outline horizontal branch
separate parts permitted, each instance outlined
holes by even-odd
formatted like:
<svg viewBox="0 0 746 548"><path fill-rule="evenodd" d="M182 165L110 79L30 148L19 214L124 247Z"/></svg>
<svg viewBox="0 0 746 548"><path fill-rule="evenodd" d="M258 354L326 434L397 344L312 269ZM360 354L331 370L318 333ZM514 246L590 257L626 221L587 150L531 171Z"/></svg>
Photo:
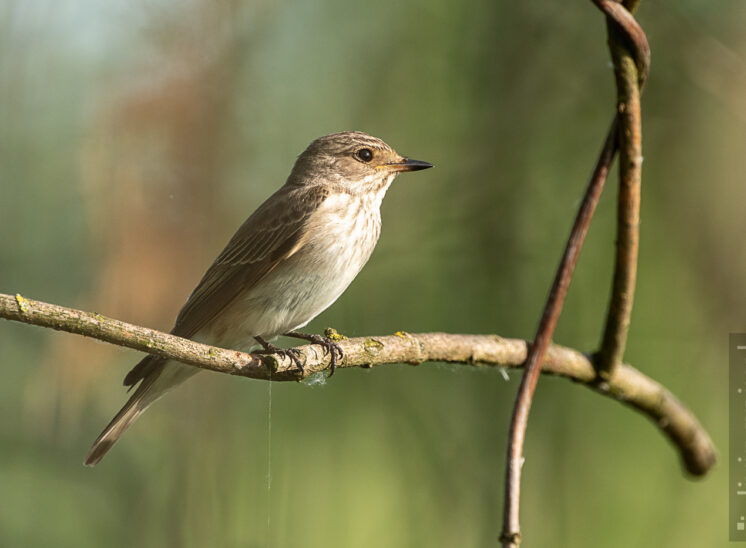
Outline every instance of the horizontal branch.
<svg viewBox="0 0 746 548"><path fill-rule="evenodd" d="M154 354L213 371L265 380L276 381L299 380L329 368L329 357L318 344L297 347L305 370L300 370L286 357L274 354L264 356L213 347L165 333L87 312L15 296L0 294L0 317L7 319L82 335L137 350ZM676 446L689 473L697 476L704 475L716 462L715 449L708 435L691 412L665 388L629 365L621 365L609 382L599 382L592 363L588 356L578 351L552 344L542 365L542 373L561 376L583 384L597 392L622 402L650 418ZM338 342L345 354L337 368L370 367L388 364L405 363L415 365L426 362L440 362L504 368L521 368L527 356L527 342L519 339L508 339L493 335L462 335L439 333L413 334L400 332L389 336L343 339Z"/></svg>

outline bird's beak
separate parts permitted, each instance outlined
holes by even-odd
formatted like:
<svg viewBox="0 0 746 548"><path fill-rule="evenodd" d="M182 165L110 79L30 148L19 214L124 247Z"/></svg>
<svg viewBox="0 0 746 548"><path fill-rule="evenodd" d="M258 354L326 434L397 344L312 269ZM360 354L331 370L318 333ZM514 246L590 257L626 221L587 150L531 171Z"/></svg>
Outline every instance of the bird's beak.
<svg viewBox="0 0 746 548"><path fill-rule="evenodd" d="M395 172L417 171L433 167L433 165L427 162L406 158L402 158L399 162L384 164L382 167Z"/></svg>

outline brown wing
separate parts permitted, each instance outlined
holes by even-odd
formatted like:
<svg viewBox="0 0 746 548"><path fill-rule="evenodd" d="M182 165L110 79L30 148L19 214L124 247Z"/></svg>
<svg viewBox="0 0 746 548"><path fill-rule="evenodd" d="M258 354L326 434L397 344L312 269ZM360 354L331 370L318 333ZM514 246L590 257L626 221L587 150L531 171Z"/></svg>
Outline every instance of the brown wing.
<svg viewBox="0 0 746 548"><path fill-rule="evenodd" d="M304 188L283 186L257 209L243 224L207 271L182 308L171 332L181 337L190 338L201 329L232 301L239 293L253 286L273 269L284 259L297 250L297 246L302 243L303 230L310 216L328 196L328 191L320 187ZM131 386L146 376L165 360L148 355L125 376L124 385Z"/></svg>

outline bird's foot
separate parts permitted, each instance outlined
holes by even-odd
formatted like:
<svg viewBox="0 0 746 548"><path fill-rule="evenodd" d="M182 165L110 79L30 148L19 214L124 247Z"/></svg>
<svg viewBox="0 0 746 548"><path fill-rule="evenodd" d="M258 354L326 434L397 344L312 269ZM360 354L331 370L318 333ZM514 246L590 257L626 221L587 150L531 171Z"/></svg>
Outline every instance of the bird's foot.
<svg viewBox="0 0 746 548"><path fill-rule="evenodd" d="M264 348L261 350L257 350L256 353L261 354L278 354L289 358L301 371L304 371L304 367L300 358L301 354L300 351L294 348L284 349L278 347L270 343L261 337L258 336L254 338Z"/></svg>
<svg viewBox="0 0 746 548"><path fill-rule="evenodd" d="M285 334L284 336L296 338L308 341L314 344L317 344L323 347L325 355L330 354L330 371L329 378L333 375L336 369L337 364L344 358L344 353L342 349L332 338L315 334L308 334L292 331Z"/></svg>

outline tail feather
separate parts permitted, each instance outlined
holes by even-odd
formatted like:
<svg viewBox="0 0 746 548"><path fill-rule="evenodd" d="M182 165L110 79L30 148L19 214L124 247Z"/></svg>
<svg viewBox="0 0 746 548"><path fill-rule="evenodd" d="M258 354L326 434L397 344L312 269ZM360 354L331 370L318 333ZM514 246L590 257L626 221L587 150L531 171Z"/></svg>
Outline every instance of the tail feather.
<svg viewBox="0 0 746 548"><path fill-rule="evenodd" d="M141 380L147 377L162 366L167 361L163 358L155 355L147 355L127 373L123 382L124 385L130 387L130 389Z"/></svg>
<svg viewBox="0 0 746 548"><path fill-rule="evenodd" d="M126 430L155 399L150 389L161 372L157 371L152 373L146 378L142 382L123 407L106 427L93 444L84 461L85 466L93 466L97 464Z"/></svg>
<svg viewBox="0 0 746 548"><path fill-rule="evenodd" d="M139 385L128 401L96 440L87 455L84 464L90 466L97 464L119 438L136 419L153 403L170 390L198 372L198 368L171 361L161 361L149 367L147 375L143 377Z"/></svg>

